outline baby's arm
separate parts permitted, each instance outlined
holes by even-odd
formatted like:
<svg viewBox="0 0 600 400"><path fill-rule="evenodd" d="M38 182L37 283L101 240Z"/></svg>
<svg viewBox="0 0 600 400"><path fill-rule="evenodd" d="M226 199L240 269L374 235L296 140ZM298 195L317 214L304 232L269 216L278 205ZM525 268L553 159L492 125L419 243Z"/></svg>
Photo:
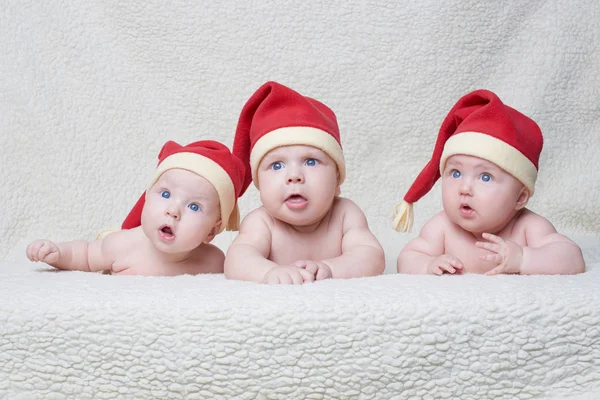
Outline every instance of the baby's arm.
<svg viewBox="0 0 600 400"><path fill-rule="evenodd" d="M238 235L228 249L225 261L224 270L226 278L231 279L270 283L300 283L304 281L315 280L313 276L307 271L297 267L289 266L281 266L267 259L270 253L272 236L268 221L269 216L263 209L257 209L246 216L242 222ZM273 279L266 279L267 273L273 271L269 276Z"/></svg>
<svg viewBox="0 0 600 400"><path fill-rule="evenodd" d="M575 274L585 272L585 264L580 247L575 243L563 235L557 233L553 225L546 219L536 214L532 214L529 221L526 222L526 229L525 233L527 242L527 246L523 248L523 258L520 273L529 275L534 274Z"/></svg>
<svg viewBox="0 0 600 400"><path fill-rule="evenodd" d="M82 240L60 243L56 244L48 240L37 240L28 245L26 252L28 258L32 261L39 261L44 262L56 268L64 270L75 270L91 272L109 270L114 262L113 251L111 251L111 241L106 241L110 235L104 239L100 239L89 243Z"/></svg>
<svg viewBox="0 0 600 400"><path fill-rule="evenodd" d="M524 275L545 274L577 274L585 271L585 265L581 250L576 244L564 236L557 233L552 224L544 218L534 213L530 213L519 221L525 228L526 246L522 246L513 241L509 240L487 233L482 234L485 241L477 241L476 246L486 250L490 253L479 257L480 259L497 263L496 267L485 274L489 275L519 273Z"/></svg>
<svg viewBox="0 0 600 400"><path fill-rule="evenodd" d="M399 273L420 274L434 274L441 275L444 271L453 274L457 272L461 273L464 268L462 262L455 257L445 254L444 238L445 214L442 211L428 221L423 227L418 237L414 238L403 248L398 257L397 262L397 270Z"/></svg>
<svg viewBox="0 0 600 400"><path fill-rule="evenodd" d="M367 221L361 209L353 202L347 199L343 199L339 204L345 208L343 222L343 234L341 246L343 255L327 260L322 261L329 266L331 270L333 278L348 278L380 275L384 272L385 266L385 259L384 252L380 244L373 234L369 229Z"/></svg>

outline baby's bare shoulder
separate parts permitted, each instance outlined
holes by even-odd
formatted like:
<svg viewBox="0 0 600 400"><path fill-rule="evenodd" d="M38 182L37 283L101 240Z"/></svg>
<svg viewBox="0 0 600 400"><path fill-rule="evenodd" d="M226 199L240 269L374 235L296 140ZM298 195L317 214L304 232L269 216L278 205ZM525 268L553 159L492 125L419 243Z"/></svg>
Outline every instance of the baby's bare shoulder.
<svg viewBox="0 0 600 400"><path fill-rule="evenodd" d="M538 243L551 237L559 237L569 240L563 235L557 235L557 231L551 222L546 218L527 209L524 209L516 218L513 231L523 232L527 243L530 244Z"/></svg>
<svg viewBox="0 0 600 400"><path fill-rule="evenodd" d="M523 230L531 232L538 231L546 231L550 232L555 231L554 226L544 217L528 209L523 209L515 218L514 227L519 230L523 229Z"/></svg>
<svg viewBox="0 0 600 400"><path fill-rule="evenodd" d="M253 227L257 225L265 225L270 229L274 224L273 218L267 211L264 207L260 207L248 213L241 223L240 230L251 226Z"/></svg>
<svg viewBox="0 0 600 400"><path fill-rule="evenodd" d="M429 219L424 225L422 229L428 231L432 232L436 232L440 234L450 232L457 229L456 225L452 223L452 222L444 211L441 211Z"/></svg>
<svg viewBox="0 0 600 400"><path fill-rule="evenodd" d="M225 257L223 251L216 246L211 244L206 244L204 243L194 250L194 255L193 257L195 265L202 265L200 273L223 273Z"/></svg>
<svg viewBox="0 0 600 400"><path fill-rule="evenodd" d="M347 198L340 197L336 197L332 205L332 215L340 215L342 216L350 214L351 215L364 215L364 213L360 207L353 201Z"/></svg>
<svg viewBox="0 0 600 400"><path fill-rule="evenodd" d="M147 239L141 227L137 227L129 230L122 230L111 233L104 238L102 242L102 250L106 252L111 252L117 255L128 254L134 248L138 247L140 243Z"/></svg>
<svg viewBox="0 0 600 400"><path fill-rule="evenodd" d="M356 203L349 199L340 197L336 197L332 205L330 221L329 222L329 227L343 227L344 232L349 229L366 227L368 225L366 217L364 213Z"/></svg>
<svg viewBox="0 0 600 400"><path fill-rule="evenodd" d="M400 256L409 251L415 251L431 255L441 255L447 250L445 247L445 237L447 236L455 238L462 235L452 235L454 229L453 225L444 211L443 210L429 219L423 226L418 236L411 239L401 252Z"/></svg>

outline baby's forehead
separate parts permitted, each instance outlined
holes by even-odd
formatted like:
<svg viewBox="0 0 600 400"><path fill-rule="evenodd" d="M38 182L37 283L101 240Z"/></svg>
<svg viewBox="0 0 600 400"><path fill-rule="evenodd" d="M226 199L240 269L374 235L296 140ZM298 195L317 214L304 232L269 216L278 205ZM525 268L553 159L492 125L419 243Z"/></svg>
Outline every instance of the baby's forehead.
<svg viewBox="0 0 600 400"><path fill-rule="evenodd" d="M171 188L184 190L193 196L203 197L210 200L214 199L218 202L218 195L212 183L197 173L183 169L176 168L168 170L161 175L155 184L158 185L167 186Z"/></svg>
<svg viewBox="0 0 600 400"><path fill-rule="evenodd" d="M298 144L296 145L289 145L277 147L271 150L265 154L264 158L283 157L292 157L296 156L300 157L307 156L313 156L330 157L320 149L309 145Z"/></svg>
<svg viewBox="0 0 600 400"><path fill-rule="evenodd" d="M474 156L460 154L456 154L449 157L446 162L446 169L450 164L477 168L502 169L498 165L488 160Z"/></svg>

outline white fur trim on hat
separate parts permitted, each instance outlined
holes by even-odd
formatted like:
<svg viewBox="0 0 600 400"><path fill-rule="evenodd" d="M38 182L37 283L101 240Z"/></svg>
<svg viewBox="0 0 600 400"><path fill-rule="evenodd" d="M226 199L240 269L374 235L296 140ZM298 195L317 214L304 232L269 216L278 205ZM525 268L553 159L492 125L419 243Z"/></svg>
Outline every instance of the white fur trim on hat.
<svg viewBox="0 0 600 400"><path fill-rule="evenodd" d="M274 130L262 136L255 144L251 152L250 159L254 184L258 187L257 172L259 164L265 155L270 151L278 147L294 145L308 145L320 149L333 159L338 168L339 174L339 184L343 183L345 176L345 162L342 148L332 135L323 130L311 127L287 127Z"/></svg>
<svg viewBox="0 0 600 400"><path fill-rule="evenodd" d="M462 132L451 137L446 141L440 162L440 173L443 174L446 162L450 156L460 154L473 156L487 160L495 164L522 182L528 188L531 197L534 192L534 188L537 177L537 170L534 164L524 155L518 150L504 141L484 133L474 132Z"/></svg>
<svg viewBox="0 0 600 400"><path fill-rule="evenodd" d="M171 169L183 169L194 173L208 180L215 188L219 197L219 201L221 210L221 225L219 233L225 228L227 223L234 208L236 198L234 185L229 175L221 166L211 159L195 153L187 152L180 152L169 156L160 163L155 171L152 181L148 188L148 191L153 186L163 173Z"/></svg>

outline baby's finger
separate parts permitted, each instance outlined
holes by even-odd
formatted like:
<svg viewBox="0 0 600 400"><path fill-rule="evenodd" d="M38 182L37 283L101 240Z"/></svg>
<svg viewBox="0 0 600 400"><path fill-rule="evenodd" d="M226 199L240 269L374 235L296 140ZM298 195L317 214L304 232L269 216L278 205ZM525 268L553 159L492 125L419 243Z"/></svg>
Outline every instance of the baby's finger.
<svg viewBox="0 0 600 400"><path fill-rule="evenodd" d="M315 275L309 271L304 269L301 269L300 268L299 273L304 283L305 282L313 282L315 279Z"/></svg>
<svg viewBox="0 0 600 400"><path fill-rule="evenodd" d="M438 265L433 268L433 274L438 275L442 275L443 273L443 268L439 265Z"/></svg>
<svg viewBox="0 0 600 400"><path fill-rule="evenodd" d="M319 268L318 267L315 262L309 262L311 263L307 263L305 268L306 270L307 271L313 274L313 276L316 274Z"/></svg>
<svg viewBox="0 0 600 400"><path fill-rule="evenodd" d="M32 247L33 246L29 245L26 250L26 254L27 258L31 261L34 261L33 256Z"/></svg>
<svg viewBox="0 0 600 400"><path fill-rule="evenodd" d="M276 284L279 282L278 278L275 274L271 273L267 273L264 277L263 279L263 283L268 284Z"/></svg>
<svg viewBox="0 0 600 400"><path fill-rule="evenodd" d="M478 241L475 245L479 248L484 249L491 252L498 253L501 251L502 247L501 245L493 243L487 242L482 242Z"/></svg>
<svg viewBox="0 0 600 400"><path fill-rule="evenodd" d="M298 260L291 264L291 265L296 267L299 268L305 268L307 264L308 263L304 260Z"/></svg>
<svg viewBox="0 0 600 400"><path fill-rule="evenodd" d="M316 280L321 280L328 279L329 277L329 275L328 271L324 268L320 268L317 273L316 276Z"/></svg>
<svg viewBox="0 0 600 400"><path fill-rule="evenodd" d="M442 262L446 262L449 263L454 260L457 260L456 257L453 256L449 254L445 254L440 257L440 260L442 260Z"/></svg>
<svg viewBox="0 0 600 400"><path fill-rule="evenodd" d="M485 255L480 255L479 258L480 260L485 261L493 262L498 264L502 262L503 258L500 254L489 254Z"/></svg>
<svg viewBox="0 0 600 400"><path fill-rule="evenodd" d="M279 276L279 283L282 284L292 284L293 282L292 278L289 274L285 273L281 273Z"/></svg>
<svg viewBox="0 0 600 400"><path fill-rule="evenodd" d="M446 264L440 266L447 272L451 274L453 274L457 271L456 270L450 263Z"/></svg>
<svg viewBox="0 0 600 400"><path fill-rule="evenodd" d="M299 269L297 270L295 270L290 273L290 277L292 281L292 284L297 285L301 285L303 282L303 278L301 274L300 273L301 270Z"/></svg>
<svg viewBox="0 0 600 400"><path fill-rule="evenodd" d="M29 249L30 259L33 261L39 261L38 253L42 245L41 243L33 243Z"/></svg>
<svg viewBox="0 0 600 400"><path fill-rule="evenodd" d="M491 270L484 275L491 276L503 273L503 266L498 266Z"/></svg>
<svg viewBox="0 0 600 400"><path fill-rule="evenodd" d="M38 251L37 256L39 261L40 260L44 260L47 255L51 252L51 247L47 244L43 244Z"/></svg>
<svg viewBox="0 0 600 400"><path fill-rule="evenodd" d="M449 257L451 257L448 261L449 264L455 268L458 269L462 270L464 267L461 261L455 257L451 256Z"/></svg>
<svg viewBox="0 0 600 400"><path fill-rule="evenodd" d="M484 233L483 232L482 237L487 240L498 244L501 244L505 241L503 239L498 236L488 233Z"/></svg>

